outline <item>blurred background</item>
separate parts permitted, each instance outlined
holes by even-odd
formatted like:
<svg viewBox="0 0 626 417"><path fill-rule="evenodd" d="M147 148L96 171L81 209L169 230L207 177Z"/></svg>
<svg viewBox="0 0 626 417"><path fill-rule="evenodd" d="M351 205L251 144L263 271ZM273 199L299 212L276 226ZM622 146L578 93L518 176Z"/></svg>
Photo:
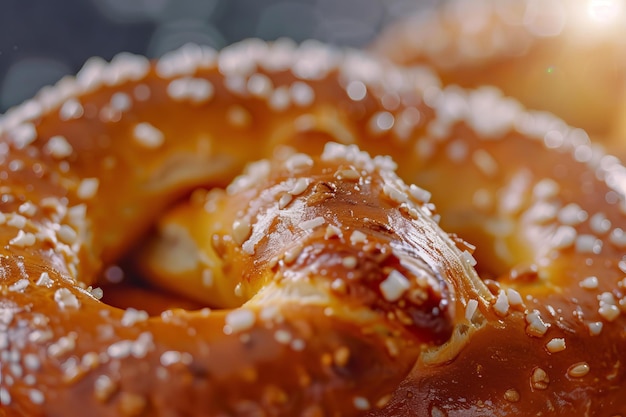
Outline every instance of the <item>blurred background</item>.
<svg viewBox="0 0 626 417"><path fill-rule="evenodd" d="M127 51L157 57L188 42L195 42L219 48L248 37L257 37L270 40L282 37L289 37L297 41L317 39L339 45L361 47L368 44L384 26L401 16L421 8L435 5L442 0L2 0L0 10L0 113L34 95L41 86L54 83L64 75L76 73L87 58L96 55L109 60L118 52Z"/></svg>

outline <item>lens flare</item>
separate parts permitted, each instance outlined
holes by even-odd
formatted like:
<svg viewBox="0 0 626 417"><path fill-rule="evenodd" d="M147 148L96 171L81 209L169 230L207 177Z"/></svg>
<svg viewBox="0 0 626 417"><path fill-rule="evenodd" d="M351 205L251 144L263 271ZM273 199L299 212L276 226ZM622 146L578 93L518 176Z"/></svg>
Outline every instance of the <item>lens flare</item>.
<svg viewBox="0 0 626 417"><path fill-rule="evenodd" d="M624 16L624 0L589 0L587 6L587 15L594 21L601 23L608 23L616 20Z"/></svg>

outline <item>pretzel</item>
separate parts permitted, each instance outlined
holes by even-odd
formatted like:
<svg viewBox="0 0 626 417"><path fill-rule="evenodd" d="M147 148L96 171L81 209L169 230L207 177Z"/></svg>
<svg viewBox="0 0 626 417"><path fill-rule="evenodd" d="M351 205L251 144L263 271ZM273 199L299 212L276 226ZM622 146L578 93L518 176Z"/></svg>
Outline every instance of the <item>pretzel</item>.
<svg viewBox="0 0 626 417"><path fill-rule="evenodd" d="M441 88L428 70L396 68L359 53L318 45L247 41L219 52L190 45L151 64L140 56L120 55L110 64L92 60L75 78L66 79L5 115L0 125L2 157L0 324L0 400L8 417L50 415L297 415L440 416L585 414L592 416L620 414L626 406L621 390L624 383L624 232L625 170L616 158L599 151L583 132L550 115L528 111L490 87L468 92L457 87ZM214 310L170 310L155 318L131 308L123 310L99 302L98 275L139 241L159 217L162 232L179 219L176 210L226 221L210 237L189 233L202 275L182 274L214 289L198 296ZM274 162L262 162L224 191L193 192L191 208L215 207L208 215L179 208L161 218L166 209L196 188L227 184L248 162L268 157ZM212 253L243 274L223 281ZM281 210L296 218L292 230L278 228ZM377 155L390 155L397 163L397 175L417 187L407 186L392 173L393 163ZM176 268L160 272L165 284ZM329 182L329 193L314 185ZM373 154L371 160L352 145Z"/></svg>
<svg viewBox="0 0 626 417"><path fill-rule="evenodd" d="M372 45L373 51L402 65L429 64L438 71L444 84L456 84L468 88L484 85L495 85L530 108L552 112L574 126L582 128L623 156L624 148L624 130L622 124L625 115L626 87L626 27L624 23L626 9L622 1L580 0L512 0L456 0L444 3L440 8L416 13L388 27Z"/></svg>

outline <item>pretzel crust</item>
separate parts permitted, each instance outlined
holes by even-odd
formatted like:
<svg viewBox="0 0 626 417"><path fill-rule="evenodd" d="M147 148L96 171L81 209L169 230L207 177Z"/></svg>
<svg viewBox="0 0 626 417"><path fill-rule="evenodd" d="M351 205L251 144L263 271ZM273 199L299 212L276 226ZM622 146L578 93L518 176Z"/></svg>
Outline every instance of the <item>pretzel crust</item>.
<svg viewBox="0 0 626 417"><path fill-rule="evenodd" d="M590 143L587 135L544 113L529 112L489 87L469 92L455 87L441 88L431 73L418 69L399 69L355 52L338 51L312 43L297 47L287 42L269 44L250 40L220 52L189 46L152 64L140 57L122 55L109 64L93 60L73 79L65 80L4 116L0 126L2 157L0 324L1 381L0 397L7 415L96 415L252 415L390 415L447 416L560 414L586 411L588 416L614 415L626 407L620 388L624 385L624 246L625 167ZM475 260L482 281L469 269L471 246L445 262L463 266L464 275L443 275L448 297L450 334L397 330L405 344L394 357L375 335L362 334L368 326L347 319L350 315L327 316L317 304L280 304L284 325L304 343L284 345L274 337L281 324L260 319L261 310L171 311L152 319L135 310L119 310L96 301L97 273L120 257L170 205L198 185L225 184L249 161L270 156L282 144L309 155L319 155L328 141L357 145L373 155L390 155L397 161L400 178L432 191L441 227L476 245ZM346 345L357 365L345 374L319 365L323 353ZM403 201L402 193L387 192L396 203ZM463 243L437 231L443 242Z"/></svg>
<svg viewBox="0 0 626 417"><path fill-rule="evenodd" d="M620 2L565 0L551 1L547 4L533 0L453 0L436 9L417 13L391 25L371 46L372 51L402 65L427 64L436 69L445 85L454 84L467 88L489 85L497 86L507 95L516 98L529 108L549 111L573 125L584 129L590 134L612 147L612 151L624 155L624 128L623 123L626 107L626 30L623 24L625 10Z"/></svg>

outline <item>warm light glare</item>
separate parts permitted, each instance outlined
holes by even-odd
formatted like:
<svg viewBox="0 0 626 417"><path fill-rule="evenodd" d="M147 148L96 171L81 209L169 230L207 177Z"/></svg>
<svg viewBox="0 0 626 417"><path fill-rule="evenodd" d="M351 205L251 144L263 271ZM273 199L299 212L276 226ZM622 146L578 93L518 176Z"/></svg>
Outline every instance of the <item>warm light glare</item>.
<svg viewBox="0 0 626 417"><path fill-rule="evenodd" d="M587 11L591 19L600 23L607 23L616 19L623 15L624 7L624 0L588 0Z"/></svg>

